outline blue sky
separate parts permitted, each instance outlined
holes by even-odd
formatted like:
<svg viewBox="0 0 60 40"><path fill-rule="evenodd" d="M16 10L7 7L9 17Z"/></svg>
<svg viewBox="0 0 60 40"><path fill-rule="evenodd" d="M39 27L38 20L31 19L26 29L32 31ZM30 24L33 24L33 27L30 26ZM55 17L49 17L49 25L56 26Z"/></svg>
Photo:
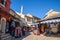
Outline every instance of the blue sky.
<svg viewBox="0 0 60 40"><path fill-rule="evenodd" d="M53 9L57 11L60 11L60 0L11 0L11 4L10 8L14 10L16 12L20 12L21 5L23 5L24 9L24 14L30 13L31 14L40 18L43 18L45 15L47 11L48 13L48 10Z"/></svg>

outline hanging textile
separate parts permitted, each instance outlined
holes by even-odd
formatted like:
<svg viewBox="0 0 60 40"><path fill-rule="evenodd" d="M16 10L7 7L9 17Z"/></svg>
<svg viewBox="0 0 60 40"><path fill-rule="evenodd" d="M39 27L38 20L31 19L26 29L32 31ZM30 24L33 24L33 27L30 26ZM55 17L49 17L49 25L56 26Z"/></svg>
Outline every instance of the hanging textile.
<svg viewBox="0 0 60 40"><path fill-rule="evenodd" d="M6 28L5 31L8 32L9 32L9 22L7 20L6 24Z"/></svg>
<svg viewBox="0 0 60 40"><path fill-rule="evenodd" d="M57 33L58 31L58 24L53 25L55 24L50 24L51 30L53 33Z"/></svg>
<svg viewBox="0 0 60 40"><path fill-rule="evenodd" d="M54 23L49 25L51 26L49 27L53 28L57 25L54 25Z"/></svg>
<svg viewBox="0 0 60 40"><path fill-rule="evenodd" d="M12 21L11 23L11 27L15 27L15 21Z"/></svg>

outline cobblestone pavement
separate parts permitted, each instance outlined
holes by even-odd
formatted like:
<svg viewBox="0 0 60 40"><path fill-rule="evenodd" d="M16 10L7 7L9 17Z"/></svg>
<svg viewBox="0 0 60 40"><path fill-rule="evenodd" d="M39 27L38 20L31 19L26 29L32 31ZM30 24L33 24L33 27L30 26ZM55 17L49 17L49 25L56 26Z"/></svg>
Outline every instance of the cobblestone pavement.
<svg viewBox="0 0 60 40"><path fill-rule="evenodd" d="M60 40L60 37L54 37L50 36L52 37L49 36L49 37L41 35L43 34L39 35L34 35L31 31L30 35L24 38L18 38L14 40Z"/></svg>

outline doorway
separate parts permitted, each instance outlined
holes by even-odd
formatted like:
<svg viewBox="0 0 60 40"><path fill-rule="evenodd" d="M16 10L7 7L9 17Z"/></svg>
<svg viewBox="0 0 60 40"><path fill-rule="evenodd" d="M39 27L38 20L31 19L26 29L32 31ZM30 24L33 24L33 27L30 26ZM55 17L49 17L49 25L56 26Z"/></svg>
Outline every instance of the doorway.
<svg viewBox="0 0 60 40"><path fill-rule="evenodd" d="M1 29L2 33L6 34L5 33L6 22L6 18L2 17L1 20Z"/></svg>

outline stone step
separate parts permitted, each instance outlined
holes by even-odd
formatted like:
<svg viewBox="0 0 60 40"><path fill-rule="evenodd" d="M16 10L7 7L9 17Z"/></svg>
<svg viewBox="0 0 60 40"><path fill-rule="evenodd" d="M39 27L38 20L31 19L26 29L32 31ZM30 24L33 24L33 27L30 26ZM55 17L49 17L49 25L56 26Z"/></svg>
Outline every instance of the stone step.
<svg viewBox="0 0 60 40"><path fill-rule="evenodd" d="M9 34L2 34L1 37L5 37L10 35Z"/></svg>
<svg viewBox="0 0 60 40"><path fill-rule="evenodd" d="M11 40L12 38L13 37L9 34L2 34L1 36L1 40Z"/></svg>

